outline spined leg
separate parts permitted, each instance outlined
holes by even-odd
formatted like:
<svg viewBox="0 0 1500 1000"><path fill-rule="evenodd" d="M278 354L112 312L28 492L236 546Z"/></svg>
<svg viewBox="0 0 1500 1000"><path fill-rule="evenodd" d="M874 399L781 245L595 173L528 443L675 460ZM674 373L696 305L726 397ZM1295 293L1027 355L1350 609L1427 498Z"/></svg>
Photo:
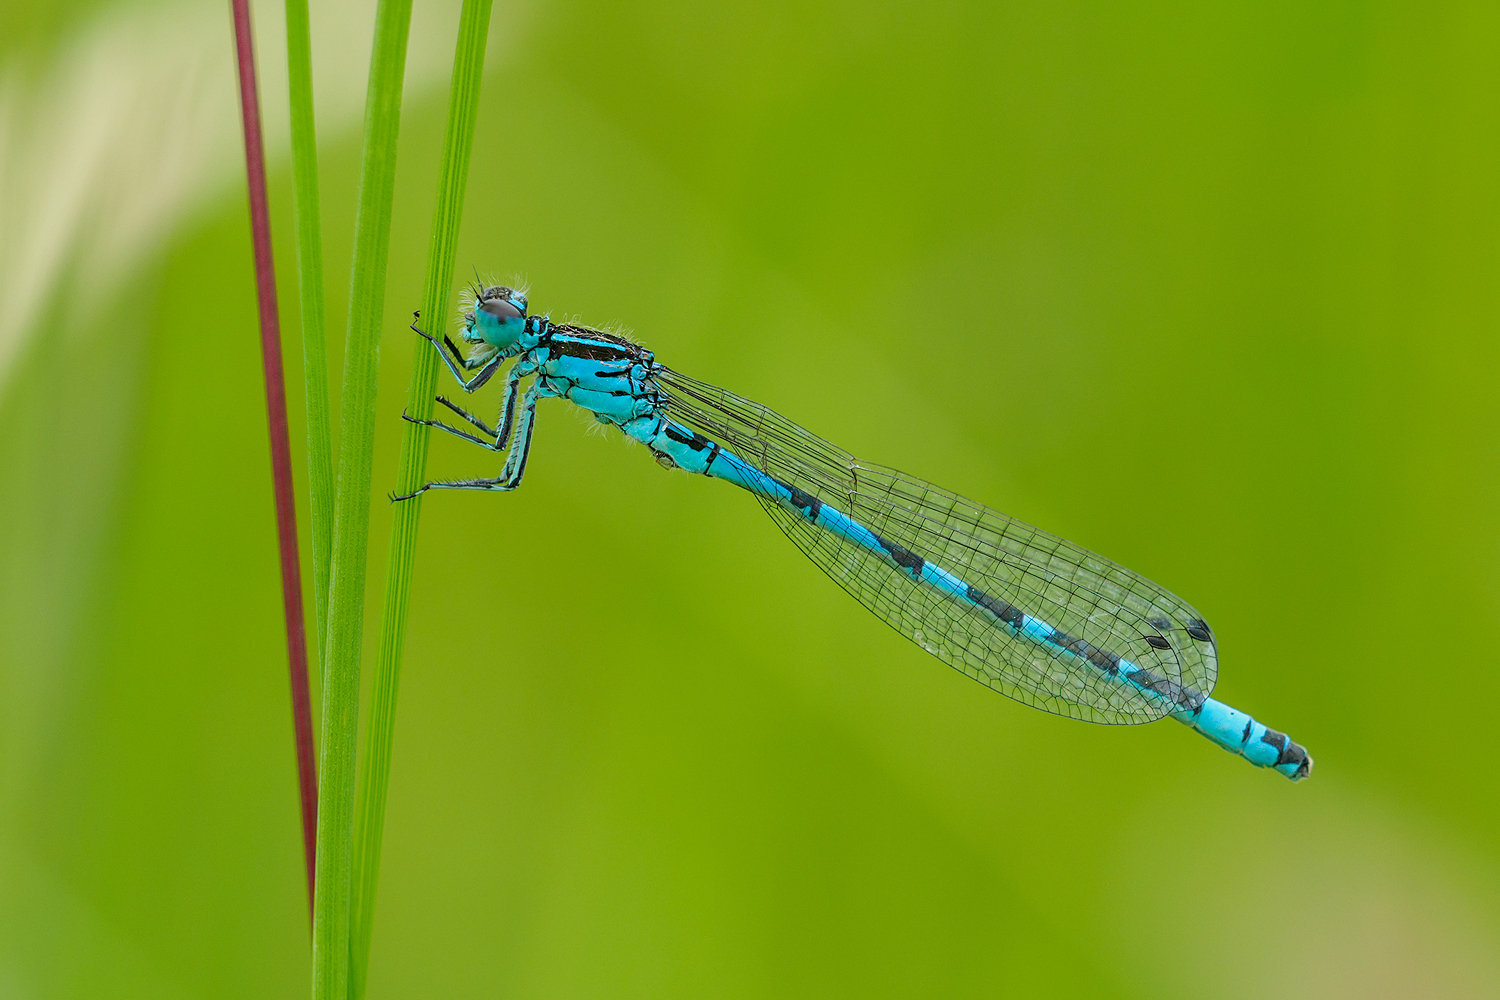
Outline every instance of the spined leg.
<svg viewBox="0 0 1500 1000"><path fill-rule="evenodd" d="M407 412L403 411L402 419L412 423L439 429L491 450L496 450L494 442L485 440L468 432L439 421L423 419L410 416Z"/></svg>
<svg viewBox="0 0 1500 1000"><path fill-rule="evenodd" d="M498 436L498 432L487 424L480 418L459 406L440 394L435 397L435 401L460 416L468 423L493 439ZM503 421L501 427L506 426Z"/></svg>
<svg viewBox="0 0 1500 1000"><path fill-rule="evenodd" d="M415 418L403 413L403 418L411 422L440 429L493 451L505 450L511 434L520 380L528 370L524 364L519 363L510 370L507 377L505 398L498 432L467 411L441 396L436 397L437 401L456 413L482 432L495 440L485 440L468 432L439 421Z"/></svg>
<svg viewBox="0 0 1500 1000"><path fill-rule="evenodd" d="M536 405L540 395L540 382L536 382L526 391L521 418L501 473L498 477L429 482L413 493L390 497L394 502L409 499L431 489L458 489L492 491L509 491L518 488L523 478L533 435ZM489 447L487 443L454 428L437 425Z"/></svg>
<svg viewBox="0 0 1500 1000"><path fill-rule="evenodd" d="M466 379L464 372L471 369L470 362L464 359L450 338L445 334L441 343L416 325L418 314L414 312L414 320L410 328L434 346L452 374L466 392L473 392L487 383L505 359L505 355L499 353L483 364L478 373L471 379Z"/></svg>
<svg viewBox="0 0 1500 1000"><path fill-rule="evenodd" d="M499 452L506 448L512 433L517 402L519 398L519 384L521 379L535 370L535 365L523 360L516 363L507 374L504 400L501 410L501 417L496 429L491 429L476 417L442 396L437 396L436 400L455 412L477 428L497 439L491 449Z"/></svg>

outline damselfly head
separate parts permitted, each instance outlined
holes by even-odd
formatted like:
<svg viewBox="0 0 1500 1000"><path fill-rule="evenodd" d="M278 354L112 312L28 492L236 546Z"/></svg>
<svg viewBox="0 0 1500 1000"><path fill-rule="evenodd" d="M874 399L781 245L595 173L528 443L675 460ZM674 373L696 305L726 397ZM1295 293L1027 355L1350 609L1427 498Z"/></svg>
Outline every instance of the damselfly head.
<svg viewBox="0 0 1500 1000"><path fill-rule="evenodd" d="M518 340L525 328L527 300L524 294L508 287L496 285L474 291L473 307L464 312L464 338L471 342L482 341L498 349L508 348Z"/></svg>

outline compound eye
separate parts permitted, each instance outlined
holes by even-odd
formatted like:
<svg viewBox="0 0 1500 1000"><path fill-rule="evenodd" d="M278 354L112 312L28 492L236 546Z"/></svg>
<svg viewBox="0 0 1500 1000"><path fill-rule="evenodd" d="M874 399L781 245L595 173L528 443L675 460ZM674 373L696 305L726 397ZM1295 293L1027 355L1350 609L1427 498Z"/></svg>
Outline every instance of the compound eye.
<svg viewBox="0 0 1500 1000"><path fill-rule="evenodd" d="M482 302L479 306L480 310L490 315L502 323L522 317L523 313L508 301L502 298L495 298Z"/></svg>

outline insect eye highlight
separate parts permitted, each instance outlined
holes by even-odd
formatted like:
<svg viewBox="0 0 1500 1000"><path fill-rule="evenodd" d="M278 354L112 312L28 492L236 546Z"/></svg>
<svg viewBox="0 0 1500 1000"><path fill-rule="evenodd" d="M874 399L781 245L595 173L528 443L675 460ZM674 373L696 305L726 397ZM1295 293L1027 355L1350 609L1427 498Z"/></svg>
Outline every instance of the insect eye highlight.
<svg viewBox="0 0 1500 1000"><path fill-rule="evenodd" d="M478 308L503 323L515 319L521 318L523 314L515 305L503 298L492 298L480 303Z"/></svg>

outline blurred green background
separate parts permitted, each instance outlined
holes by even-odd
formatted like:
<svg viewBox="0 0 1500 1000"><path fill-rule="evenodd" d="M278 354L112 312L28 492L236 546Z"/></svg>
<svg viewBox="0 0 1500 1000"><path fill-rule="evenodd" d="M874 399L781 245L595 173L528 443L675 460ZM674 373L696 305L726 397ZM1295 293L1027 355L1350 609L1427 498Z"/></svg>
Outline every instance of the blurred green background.
<svg viewBox="0 0 1500 1000"><path fill-rule="evenodd" d="M1500 815L1495 750L1500 334L1500 22L1493 4L710 5L497 2L459 268L526 276L537 311L629 327L672 366L763 401L863 457L904 468L1105 553L1190 599L1220 636L1222 698L1308 745L1318 769L1305 786L1247 766L1177 726L1093 727L1023 709L941 666L846 598L732 487L665 472L558 401L543 408L525 489L509 496L437 495L426 503L403 680L369 997L1482 997L1500 982ZM6 4L0 10L0 998L305 996L309 950L227 4ZM404 115L382 371L376 493L392 485L446 101L457 0L417 5ZM371 4L313 2L331 340L341 344ZM303 447L281 11L257 8L297 460ZM438 439L428 468L437 475L494 474L483 453ZM390 507L375 497L368 630L375 630Z"/></svg>

